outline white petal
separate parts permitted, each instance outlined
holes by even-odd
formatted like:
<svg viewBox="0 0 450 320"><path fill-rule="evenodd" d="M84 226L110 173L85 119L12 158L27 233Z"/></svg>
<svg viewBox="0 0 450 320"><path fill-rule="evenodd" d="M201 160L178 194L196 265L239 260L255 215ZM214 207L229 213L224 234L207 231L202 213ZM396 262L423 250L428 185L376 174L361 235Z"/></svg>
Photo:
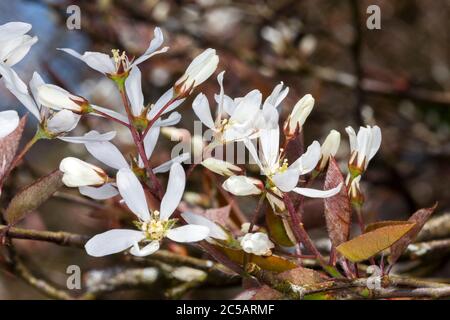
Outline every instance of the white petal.
<svg viewBox="0 0 450 320"><path fill-rule="evenodd" d="M133 67L130 72L128 77L126 80L125 84L127 95L131 105L133 116L140 116L144 107L144 98L142 90L141 79L141 72L138 67Z"/></svg>
<svg viewBox="0 0 450 320"><path fill-rule="evenodd" d="M253 195L257 195L261 193L261 189L262 185L261 181L251 178L244 176L232 176L225 180L222 186L225 190L235 195L242 196Z"/></svg>
<svg viewBox="0 0 450 320"><path fill-rule="evenodd" d="M162 199L160 207L160 219L163 220L169 219L169 218L178 206L182 198L184 192L186 179L184 170L181 164L175 162L171 167L169 177L169 179L166 192Z"/></svg>
<svg viewBox="0 0 450 320"><path fill-rule="evenodd" d="M14 70L6 65L0 64L0 73L3 77L4 82L6 87L39 121L40 119L40 114L39 109L36 103L29 93L27 87L23 81L22 81Z"/></svg>
<svg viewBox="0 0 450 320"><path fill-rule="evenodd" d="M174 96L174 91L173 87L168 90L156 101L154 105L150 110L147 116L149 118L147 119L152 119ZM162 112L162 115L167 113L173 110L183 103L185 99L179 99L181 100L177 100L170 105L167 109Z"/></svg>
<svg viewBox="0 0 450 320"><path fill-rule="evenodd" d="M88 186L85 186L79 187L79 191L82 195L98 200L103 200L111 198L119 194L118 190L110 184L108 183L98 188L94 187Z"/></svg>
<svg viewBox="0 0 450 320"><path fill-rule="evenodd" d="M19 123L20 119L17 112L14 110L6 110L8 111L4 111L0 112L0 139L8 135L16 129Z"/></svg>
<svg viewBox="0 0 450 320"><path fill-rule="evenodd" d="M124 115L110 109L105 108L95 105L91 105L93 104L89 105L95 110L101 111L102 112L125 123L128 124L129 124L129 122L128 118ZM90 115L98 116L102 117L104 116L97 114L99 113L92 112L94 113L90 113Z"/></svg>
<svg viewBox="0 0 450 320"><path fill-rule="evenodd" d="M81 144L92 142L97 142L108 141L112 140L116 136L116 132L112 131L102 134L94 130L93 130L83 135L85 136L69 137L61 137L58 139L68 142L72 143Z"/></svg>
<svg viewBox="0 0 450 320"><path fill-rule="evenodd" d="M206 159L201 162L202 165L207 168L211 171L221 175L231 176L236 174L242 172L241 168L233 164L226 161L225 161L211 157Z"/></svg>
<svg viewBox="0 0 450 320"><path fill-rule="evenodd" d="M29 87L33 97L36 102L38 99L37 88L45 84L45 82L38 72L34 72L32 77L30 81L29 82Z"/></svg>
<svg viewBox="0 0 450 320"><path fill-rule="evenodd" d="M77 125L82 115L75 114L69 110L65 109L60 111L59 111L50 118L47 122L47 129L51 132L55 134L69 132L74 129Z"/></svg>
<svg viewBox="0 0 450 320"><path fill-rule="evenodd" d="M133 172L128 168L121 168L117 174L117 184L120 194L130 210L135 214L143 221L147 221L150 219L150 215L144 190L140 182Z"/></svg>
<svg viewBox="0 0 450 320"><path fill-rule="evenodd" d="M312 198L326 198L331 197L335 195L340 192L342 185L342 183L337 186L337 187L327 190L320 190L308 188L294 188L293 191L304 196Z"/></svg>
<svg viewBox="0 0 450 320"><path fill-rule="evenodd" d="M382 139L381 132L380 128L378 126L374 126L372 129L372 139L370 149L369 148L368 161L369 161L373 158L379 149L380 148Z"/></svg>
<svg viewBox="0 0 450 320"><path fill-rule="evenodd" d="M86 148L90 154L98 160L110 167L118 170L122 168L128 168L129 166L126 160L122 154L119 150L115 145L108 141L101 142L86 142L85 144Z"/></svg>
<svg viewBox="0 0 450 320"><path fill-rule="evenodd" d="M14 49L9 52L7 57L3 57L3 60L6 60L5 64L8 66L12 67L13 66L22 60L30 50L33 45L38 41L38 37L32 37L27 35L23 35L20 40L20 43L17 43L17 45Z"/></svg>
<svg viewBox="0 0 450 320"><path fill-rule="evenodd" d="M262 97L262 93L258 90L253 90L250 92L236 103L236 106L233 113L229 119L233 122L244 123L248 121L250 115L255 115L259 110L261 105Z"/></svg>
<svg viewBox="0 0 450 320"><path fill-rule="evenodd" d="M117 253L125 250L131 247L135 243L140 241L146 237L141 231L122 229L115 229L97 235L92 238L86 243L85 248L87 253L92 256L96 257L100 257L108 255Z"/></svg>
<svg viewBox="0 0 450 320"><path fill-rule="evenodd" d="M158 51L156 51L162 44L164 40L162 30L158 27L157 26L154 30L154 39L150 42L149 46L143 55L135 60L132 65L133 65L133 67L143 62L148 59L152 56L158 53L166 52L168 49L168 47L165 47Z"/></svg>
<svg viewBox="0 0 450 320"><path fill-rule="evenodd" d="M186 161L190 158L190 154L188 153L184 153L160 165L153 169L154 174L159 173L163 173L169 171L173 163L178 163L180 164Z"/></svg>
<svg viewBox="0 0 450 320"><path fill-rule="evenodd" d="M212 117L208 100L204 94L200 92L194 100L192 104L192 109L193 107L194 112L200 120L204 125L211 129L215 128L214 122Z"/></svg>
<svg viewBox="0 0 450 320"><path fill-rule="evenodd" d="M272 178L272 180L279 189L284 192L290 192L298 183L300 172L299 170L292 168L290 168L284 172L275 174Z"/></svg>
<svg viewBox="0 0 450 320"><path fill-rule="evenodd" d="M13 21L15 22L9 22L2 25L0 25L0 42L3 42L8 41L26 33L31 30L32 26L33 25L26 23Z"/></svg>
<svg viewBox="0 0 450 320"><path fill-rule="evenodd" d="M264 130L260 130L260 141L265 161L266 165L270 168L274 168L274 166L278 163L279 147L279 130L277 127L276 129Z"/></svg>
<svg viewBox="0 0 450 320"><path fill-rule="evenodd" d="M287 87L283 89L284 83L282 82L275 86L275 87L272 92L267 98L264 103L264 106L269 105L270 105L275 108L277 108L286 97L288 95L289 91L289 87Z"/></svg>
<svg viewBox="0 0 450 320"><path fill-rule="evenodd" d="M71 49L67 48L59 48L57 49L63 51L81 60L87 64L91 68L100 72L104 74L111 73L115 73L115 67L113 62L110 56L106 54L97 52L86 52L82 55L75 51Z"/></svg>
<svg viewBox="0 0 450 320"><path fill-rule="evenodd" d="M223 111L224 97L224 93L223 80L225 71L221 71L217 77L217 80L219 84L220 90L219 94L215 99L218 105L216 113L216 124L218 125L220 121Z"/></svg>
<svg viewBox="0 0 450 320"><path fill-rule="evenodd" d="M158 127L173 126L179 123L181 119L181 114L177 112L172 112L168 117L164 119L160 118L155 122L154 127Z"/></svg>
<svg viewBox="0 0 450 320"><path fill-rule="evenodd" d="M214 238L221 240L227 240L228 236L226 232L218 225L212 221L200 215L189 212L186 212L181 214L181 215L185 221L191 225L198 225L207 227L209 229L209 233L208 236Z"/></svg>
<svg viewBox="0 0 450 320"><path fill-rule="evenodd" d="M152 154L159 137L160 132L160 128L158 127L152 127L147 134L144 139L144 145L145 151L147 158L150 158Z"/></svg>
<svg viewBox="0 0 450 320"><path fill-rule="evenodd" d="M141 249L140 247L139 249L139 244L136 242L130 250L130 253L135 256L142 257L150 255L159 250L160 246L160 245L159 241L152 241Z"/></svg>
<svg viewBox="0 0 450 320"><path fill-rule="evenodd" d="M349 126L350 127L346 127L346 129L345 129L349 136L350 147L351 151L352 152L356 150L357 150L358 146L356 136L356 134L353 128Z"/></svg>
<svg viewBox="0 0 450 320"><path fill-rule="evenodd" d="M66 90L62 88L52 84L44 84L37 88L38 98L38 102L42 105L57 110L67 109L76 112L82 111L79 104L75 102L83 103L85 101L80 97L72 94Z"/></svg>
<svg viewBox="0 0 450 320"><path fill-rule="evenodd" d="M203 240L208 236L210 231L208 227L203 226L199 225L187 225L171 229L167 233L167 238L177 242L195 242Z"/></svg>
<svg viewBox="0 0 450 320"><path fill-rule="evenodd" d="M306 152L290 166L290 168L294 168L300 171L300 174L305 174L311 172L317 165L317 164L321 157L321 149L320 145L318 141L313 141L313 143L308 147Z"/></svg>

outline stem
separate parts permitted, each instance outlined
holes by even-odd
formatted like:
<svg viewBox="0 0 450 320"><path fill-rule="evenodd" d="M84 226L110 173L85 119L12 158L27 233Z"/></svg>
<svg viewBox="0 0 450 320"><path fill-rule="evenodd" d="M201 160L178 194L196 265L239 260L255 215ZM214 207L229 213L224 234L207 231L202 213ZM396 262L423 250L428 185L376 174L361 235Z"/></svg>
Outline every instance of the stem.
<svg viewBox="0 0 450 320"><path fill-rule="evenodd" d="M142 136L145 137L148 132L159 118L165 110L177 100L177 97L172 97L157 113L149 122Z"/></svg>
<svg viewBox="0 0 450 320"><path fill-rule="evenodd" d="M251 223L249 227L248 233L251 233L254 227L258 220L260 211L264 201L266 195L264 192L260 197L257 205L253 213Z"/></svg>
<svg viewBox="0 0 450 320"><path fill-rule="evenodd" d="M138 152L143 162L146 169L147 174L149 177L153 185L153 192L160 201L163 195L161 184L159 182L150 165L149 161L145 152L145 148L143 142L145 134L141 136L136 129L133 124L133 117L130 105L127 97L126 90L124 85L119 85L119 91L121 95L122 101L128 117L130 123L129 128L134 142L138 149Z"/></svg>
<svg viewBox="0 0 450 320"><path fill-rule="evenodd" d="M20 162L24 157L26 154L37 141L43 138L41 134L41 130L39 128L38 130L31 140L28 141L28 142L21 151L14 159L10 167L9 171L13 170Z"/></svg>
<svg viewBox="0 0 450 320"><path fill-rule="evenodd" d="M288 195L284 193L283 199L290 216L291 220L291 224L292 230L296 238L298 243L302 242L311 253L313 253L316 258L324 270L332 276L335 277L343 277L336 268L327 264L326 261L316 247L314 243L304 228L303 224L300 220L300 218L295 210L292 202Z"/></svg>

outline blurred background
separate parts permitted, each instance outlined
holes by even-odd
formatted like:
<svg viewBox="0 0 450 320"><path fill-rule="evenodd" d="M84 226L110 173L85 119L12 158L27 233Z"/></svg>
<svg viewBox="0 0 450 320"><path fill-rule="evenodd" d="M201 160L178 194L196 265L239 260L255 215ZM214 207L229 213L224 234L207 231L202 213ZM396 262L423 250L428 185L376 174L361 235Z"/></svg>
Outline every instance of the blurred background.
<svg viewBox="0 0 450 320"><path fill-rule="evenodd" d="M61 47L70 47L80 52L95 51L109 53L111 49L119 48L137 56L147 48L155 26L161 27L170 50L140 65L146 102L153 102L177 80L193 57L208 47L216 48L220 57L219 71L225 70L225 92L232 97L240 96L257 87L266 97L281 80L291 89L283 105L282 111L285 117L299 98L310 92L315 98L315 107L305 126L305 140L308 144L317 138L321 143L332 128L341 132L342 142L337 158L345 168L349 150L345 126L377 125L382 129L383 139L381 150L371 163L362 184L367 196L366 212L368 221L379 219L406 219L416 210L439 202L437 214L448 212L450 207L450 35L450 2L446 0L368 0L299 0L245 1L223 0L161 1L157 0L11 1L1 0L0 5L0 23L23 21L33 24L31 34L39 36L39 41L15 68L26 83L37 70L49 82L57 84L102 106L120 110L121 104L113 83L81 62L57 50ZM116 214L115 219L101 219L105 213L89 205L66 203L73 190L64 191L22 222L22 226L37 229L93 234L120 223L122 213L107 212L109 216ZM67 265L76 264L87 270L111 264L111 260L89 258L79 250L30 241L16 241L31 268L57 284L65 285ZM5 198L12 195L13 191L56 168L63 157L70 155L89 160L83 147L52 141L38 142L27 156L25 169L16 174L5 190ZM44 297L6 272L0 271L0 299ZM312 203L305 219L308 229L324 230L320 208ZM381 30L369 30L366 25L368 5L378 5L381 10ZM81 8L81 30L67 30L67 7L74 4ZM111 124L98 119L88 118L72 134L82 134L90 128L100 131L111 130ZM25 112L20 103L1 85L0 90L0 109L15 108ZM171 141L161 141L151 162L157 164L169 158ZM187 100L180 109L184 120L177 126L192 129L193 113ZM437 277L449 277L444 272L449 266L446 257L426 272ZM199 88L213 101L213 94L219 91L217 82L212 78ZM158 297L157 293L120 292L115 297ZM126 149L130 142L129 136L119 130L117 144ZM231 297L235 289L213 291L217 297ZM36 123L29 120L26 135L33 135ZM199 290L198 297L207 297L211 289ZM121 258L111 258L121 264Z"/></svg>

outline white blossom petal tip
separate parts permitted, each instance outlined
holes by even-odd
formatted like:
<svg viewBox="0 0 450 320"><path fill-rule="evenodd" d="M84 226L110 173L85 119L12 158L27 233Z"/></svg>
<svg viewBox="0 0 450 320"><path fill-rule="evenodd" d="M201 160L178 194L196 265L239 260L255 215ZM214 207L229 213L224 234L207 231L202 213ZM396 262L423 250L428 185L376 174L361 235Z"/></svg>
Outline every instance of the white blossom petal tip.
<svg viewBox="0 0 450 320"><path fill-rule="evenodd" d="M0 139L4 138L5 137L15 130L18 126L20 121L18 114L15 110L6 110L8 111L4 111L0 112Z"/></svg>

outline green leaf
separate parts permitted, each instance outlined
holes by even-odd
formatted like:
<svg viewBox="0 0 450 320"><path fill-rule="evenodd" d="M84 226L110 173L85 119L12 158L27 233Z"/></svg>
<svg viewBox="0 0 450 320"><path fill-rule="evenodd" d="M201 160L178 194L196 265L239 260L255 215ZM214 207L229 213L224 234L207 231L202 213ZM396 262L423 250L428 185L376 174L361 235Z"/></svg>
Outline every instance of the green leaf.
<svg viewBox="0 0 450 320"><path fill-rule="evenodd" d="M412 243L424 225L431 215L435 210L437 206L436 203L433 207L429 208L424 208L417 211L407 220L410 222L415 223L414 227L403 237L396 243L391 247L391 254L389 258L389 263L392 264L398 260L410 243Z"/></svg>
<svg viewBox="0 0 450 320"><path fill-rule="evenodd" d="M332 189L342 183L342 188L339 193L332 197L324 199L324 209L327 228L330 239L334 247L338 246L342 243L348 240L350 231L351 216L352 212L348 195L348 192L344 182L344 178L334 158L330 156L329 164L325 179L324 190Z"/></svg>
<svg viewBox="0 0 450 320"><path fill-rule="evenodd" d="M337 250L344 256L353 262L359 262L370 258L380 252L390 247L405 235L409 231L414 227L415 223L406 221L402 224L395 223L391 225L383 226L372 231L363 234L349 241L343 243L337 247Z"/></svg>
<svg viewBox="0 0 450 320"><path fill-rule="evenodd" d="M63 173L58 170L56 170L48 175L43 177L21 190L11 201L6 211L5 218L10 225L16 223L20 220L25 217L26 214L36 209L56 192L63 185L62 180Z"/></svg>

